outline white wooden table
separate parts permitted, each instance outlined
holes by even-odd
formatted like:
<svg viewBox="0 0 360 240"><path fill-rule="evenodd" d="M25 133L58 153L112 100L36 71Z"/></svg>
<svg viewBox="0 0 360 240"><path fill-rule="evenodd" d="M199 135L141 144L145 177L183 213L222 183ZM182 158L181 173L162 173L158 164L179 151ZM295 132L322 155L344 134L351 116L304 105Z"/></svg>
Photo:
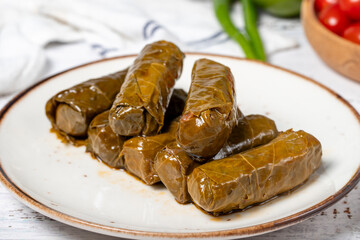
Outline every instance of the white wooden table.
<svg viewBox="0 0 360 240"><path fill-rule="evenodd" d="M42 215L25 206L14 199L2 185L0 185L0 239L68 239L72 240L91 239L105 240L114 238L93 233L71 227L53 220ZM255 237L253 239L277 240L290 239L317 239L327 239L350 240L360 239L360 191L359 187L355 187L355 189L337 203L326 210L304 222L288 228L275 232ZM293 70L316 80L336 91L347 100L360 112L360 84L347 79L334 72L326 66L321 61L315 54L309 45L304 35L299 21L294 20L286 23L277 25L278 30L289 36L292 36L299 41L300 47L296 49L276 54L268 59L272 63ZM45 77L73 66L94 60L99 58L97 54L91 51L89 47L84 43L53 47L46 51L51 61L47 70L43 76ZM0 98L0 107L2 107L11 97ZM77 53L75 57L73 53L75 49ZM275 24L271 22L267 24Z"/></svg>

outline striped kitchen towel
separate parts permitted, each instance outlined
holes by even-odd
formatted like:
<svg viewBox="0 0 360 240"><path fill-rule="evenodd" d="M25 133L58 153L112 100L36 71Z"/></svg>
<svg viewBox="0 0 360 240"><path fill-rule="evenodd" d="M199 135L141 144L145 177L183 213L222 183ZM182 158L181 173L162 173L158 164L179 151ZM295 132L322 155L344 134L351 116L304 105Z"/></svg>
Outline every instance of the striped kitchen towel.
<svg viewBox="0 0 360 240"><path fill-rule="evenodd" d="M75 42L86 44L102 58L125 54L136 53L147 43L162 39L174 42L184 51L216 53L228 55L243 56L242 49L223 32L214 15L211 0L68 0L1 0L0 5L0 68L3 72L0 76L0 95L10 93L21 89L37 81L46 67L46 62L49 60L46 53L52 47L52 43L69 44ZM296 47L298 42L290 38L280 35L268 22L285 21L262 15L261 17L260 32L263 38L267 53L272 54L278 51ZM232 12L232 17L240 29L243 25L241 5L237 3Z"/></svg>

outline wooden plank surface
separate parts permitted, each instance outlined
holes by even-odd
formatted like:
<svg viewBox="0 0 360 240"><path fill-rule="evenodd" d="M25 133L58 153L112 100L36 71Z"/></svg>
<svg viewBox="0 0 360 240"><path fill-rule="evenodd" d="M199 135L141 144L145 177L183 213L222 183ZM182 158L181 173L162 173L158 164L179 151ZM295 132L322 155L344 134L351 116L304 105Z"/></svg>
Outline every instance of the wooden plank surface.
<svg viewBox="0 0 360 240"><path fill-rule="evenodd" d="M106 240L115 239L120 239L89 232L69 226L51 219L25 206L13 198L3 186L0 186L0 239L36 239L40 240L55 239L83 240L92 239ZM315 239L319 240L324 239L354 240L360 238L360 190L356 186L354 190L336 204L326 210L304 222L278 231L255 237L253 239L275 240L296 239Z"/></svg>

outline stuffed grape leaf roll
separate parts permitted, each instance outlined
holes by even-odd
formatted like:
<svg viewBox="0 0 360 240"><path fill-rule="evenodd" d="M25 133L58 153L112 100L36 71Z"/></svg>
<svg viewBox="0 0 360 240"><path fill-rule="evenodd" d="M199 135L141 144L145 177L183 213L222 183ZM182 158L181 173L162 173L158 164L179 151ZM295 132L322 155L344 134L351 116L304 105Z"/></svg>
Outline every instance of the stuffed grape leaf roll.
<svg viewBox="0 0 360 240"><path fill-rule="evenodd" d="M187 99L187 94L184 90L175 88L171 97L170 102L166 111L165 118L165 125L181 115L185 105L186 97Z"/></svg>
<svg viewBox="0 0 360 240"><path fill-rule="evenodd" d="M269 142L275 138L278 134L275 122L271 119L265 116L256 114L254 115L247 115L246 117L239 119L238 123L233 129L229 137L224 145L221 149L216 155L213 159L220 159L246 150L261 145L265 144Z"/></svg>
<svg viewBox="0 0 360 240"><path fill-rule="evenodd" d="M123 136L118 135L113 131L109 125L108 114L109 116L109 110L108 110L96 116L91 122L88 129L88 137L86 151L91 153L95 157L103 162L109 166L113 168L123 168L124 164L123 157L120 157L120 153L127 138ZM181 89L174 89L165 117L165 123L170 123L172 120L181 115L183 108L185 104L187 93Z"/></svg>
<svg viewBox="0 0 360 240"><path fill-rule="evenodd" d="M118 135L112 131L108 121L109 110L108 110L96 116L91 122L88 129L88 137L86 151L91 153L92 155L100 160L109 166L113 168L123 168L124 166L123 158L119 156L123 146L123 145L127 138Z"/></svg>
<svg viewBox="0 0 360 240"><path fill-rule="evenodd" d="M110 110L109 119L110 125L114 132L120 135L129 136L143 135L144 136L157 134L164 125L164 117L173 89L176 80L180 77L183 65L183 61L184 55L177 46L172 43L165 41L160 41L146 45L129 69L125 81Z"/></svg>
<svg viewBox="0 0 360 240"><path fill-rule="evenodd" d="M97 115L110 108L125 79L127 69L109 75L94 79L89 80L62 91L53 96L45 105L46 114L52 125L53 129L67 140L73 143L78 139L86 139L88 126L93 118Z"/></svg>
<svg viewBox="0 0 360 240"><path fill-rule="evenodd" d="M189 193L194 203L206 211L215 215L224 213L228 213L234 210L243 209L250 205L264 201L283 192L287 191L297 186L302 183L320 166L321 162L322 149L319 141L313 136L303 131L295 131L290 130L281 133L273 140L269 143L229 157L207 163L195 168L188 177L188 187Z"/></svg>
<svg viewBox="0 0 360 240"><path fill-rule="evenodd" d="M157 153L154 163L154 168L158 175L161 181L171 193L179 203L185 204L191 201L190 195L189 195L187 187L187 177L195 167L200 164L195 161L174 141L166 145L166 147Z"/></svg>
<svg viewBox="0 0 360 240"><path fill-rule="evenodd" d="M171 142L157 154L154 165L160 179L167 188L173 195L178 202L183 203L191 202L191 199L187 189L187 176L191 173L193 168L199 164L184 151L176 142ZM274 121L262 115L249 115L245 117L241 117L238 121L238 125L234 127L230 136L225 144L218 154L214 158L207 160L210 161L216 159L224 158L256 146L266 144L276 137L278 133ZM238 115L242 115L240 111Z"/></svg>
<svg viewBox="0 0 360 240"><path fill-rule="evenodd" d="M153 164L157 153L162 149L169 143L175 140L175 136L177 131L178 125L178 119L175 119L167 128L165 132L154 136L142 137L134 137L128 140L124 143L123 148L121 155L124 159L125 165L125 169L130 173L136 176L143 181L148 185L154 184L160 181L159 177L154 168Z"/></svg>
<svg viewBox="0 0 360 240"><path fill-rule="evenodd" d="M234 87L234 79L229 68L217 62L207 59L200 59L195 62L192 72L192 79L190 88L184 111L180 120L179 128L177 136L177 142L186 152L197 157L204 158L210 158L217 154L224 144L237 122L237 108Z"/></svg>

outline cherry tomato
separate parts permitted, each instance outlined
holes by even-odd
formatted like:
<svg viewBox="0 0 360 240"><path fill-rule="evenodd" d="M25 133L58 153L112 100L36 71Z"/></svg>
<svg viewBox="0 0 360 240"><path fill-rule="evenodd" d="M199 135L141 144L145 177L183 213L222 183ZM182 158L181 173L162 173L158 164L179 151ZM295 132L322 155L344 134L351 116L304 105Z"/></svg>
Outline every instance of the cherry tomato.
<svg viewBox="0 0 360 240"><path fill-rule="evenodd" d="M348 40L358 44L360 44L360 22L351 25L346 28L343 34L343 37Z"/></svg>
<svg viewBox="0 0 360 240"><path fill-rule="evenodd" d="M315 0L315 10L318 12L322 11L324 9L329 6L337 4L339 0Z"/></svg>
<svg viewBox="0 0 360 240"><path fill-rule="evenodd" d="M350 18L354 20L360 20L360 0L339 0L340 7L343 12Z"/></svg>
<svg viewBox="0 0 360 240"><path fill-rule="evenodd" d="M322 10L319 14L319 19L322 24L331 31L339 35L341 35L347 26L350 25L350 21L347 17L341 10L338 4L336 5L330 6Z"/></svg>

